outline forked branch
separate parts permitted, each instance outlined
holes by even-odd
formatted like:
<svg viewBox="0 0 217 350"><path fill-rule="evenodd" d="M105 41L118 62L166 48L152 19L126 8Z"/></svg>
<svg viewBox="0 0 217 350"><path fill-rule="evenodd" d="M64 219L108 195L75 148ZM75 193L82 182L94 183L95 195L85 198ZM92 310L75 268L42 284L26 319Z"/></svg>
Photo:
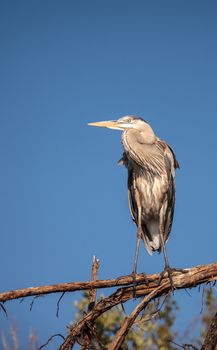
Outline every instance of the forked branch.
<svg viewBox="0 0 217 350"><path fill-rule="evenodd" d="M166 294L171 290L170 282L167 276L164 276L159 287L159 280L160 274L145 275L139 274L135 278L136 286L132 286L132 276L125 276L115 279L100 280L84 282L75 282L59 284L48 286L33 287L2 293L0 293L0 303L10 300L32 296L37 296L51 293L70 292L81 290L93 290L103 288L120 287L114 293L95 304L93 308L89 308L88 313L83 318L70 328L67 336L60 348L62 350L70 350L85 330L91 327L99 316L116 305L122 304L131 299L143 297L142 300L131 314L125 320L107 350L115 350L120 348L130 328L141 311L144 310L148 303L156 298ZM209 283L217 280L217 263L206 265L202 265L182 270L174 270L172 274L174 289L179 289L192 288L203 283ZM96 298L94 294L93 300ZM217 324L213 323L214 327ZM205 347L204 349L209 349Z"/></svg>
<svg viewBox="0 0 217 350"><path fill-rule="evenodd" d="M148 277L149 282L148 287L145 283L139 284L135 287L124 287L120 288L113 294L97 303L92 311L85 315L83 319L76 323L69 331L68 335L60 348L62 350L71 350L76 338L81 334L84 327L97 319L101 315L116 305L124 302L135 297L145 297L142 301L136 308L129 317L127 317L113 341L107 350L115 350L120 348L130 328L138 315L147 305L152 300L166 294L170 291L170 283L168 278L164 277L160 286L158 287L159 275L152 275ZM207 266L200 266L190 269L186 269L182 272L178 271L173 271L173 283L176 289L190 288L205 282L215 281L217 278L217 264L212 264Z"/></svg>
<svg viewBox="0 0 217 350"><path fill-rule="evenodd" d="M37 296L55 293L71 292L78 291L94 289L108 288L122 286L128 286L132 285L132 276L126 275L127 276L122 276L115 279L107 279L94 281L78 282L70 282L51 285L25 288L6 292L0 293L0 303L2 303L11 300L23 298L31 296ZM176 288L190 288L194 287L197 285L217 280L217 262L212 264L204 265L200 265L191 268L187 268L182 271L177 271L173 272L173 276ZM142 292L146 294L150 292L158 286L158 283L160 274L155 274L149 275L137 274L136 279L135 277L136 284L142 284L147 281L149 282L148 286L144 284ZM186 285L183 287L183 280L186 281ZM162 282L167 279L164 275ZM140 296L145 294L141 294Z"/></svg>

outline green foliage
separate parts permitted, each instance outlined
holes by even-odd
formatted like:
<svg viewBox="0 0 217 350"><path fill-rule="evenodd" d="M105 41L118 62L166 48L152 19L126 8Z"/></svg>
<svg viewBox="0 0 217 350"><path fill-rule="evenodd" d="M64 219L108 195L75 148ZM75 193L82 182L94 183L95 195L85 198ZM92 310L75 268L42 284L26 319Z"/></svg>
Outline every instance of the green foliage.
<svg viewBox="0 0 217 350"><path fill-rule="evenodd" d="M163 307L159 310L159 303L150 303L145 312L137 318L136 322L127 335L123 349L127 349L131 350L136 349L140 350L144 349L151 350L159 349L166 350L171 350L175 349L171 342L174 338L172 327L176 317L177 305L175 301L169 296L165 299ZM91 349L97 350L101 348L97 343L97 339L106 346L110 343L113 337L117 332L120 326L123 322L126 316L124 311L121 306L116 306L98 318L95 324L96 328L96 336L91 345ZM76 319L79 320L84 314L85 309L87 312L88 302L88 294L84 293L83 299L79 302L76 303L77 312ZM81 343L83 339L80 339Z"/></svg>
<svg viewBox="0 0 217 350"><path fill-rule="evenodd" d="M211 320L217 309L217 302L212 289L210 288L206 288L203 293L202 312L200 319L192 320L190 324L187 327L188 336L183 337L179 332L175 333L173 327L177 317L178 306L173 297L169 296L165 299L162 306L162 300L157 303L150 303L143 314L138 317L134 325L129 332L124 343L123 350L143 349L148 350L155 350L159 349L164 350L177 350L177 344L190 343L199 349L202 345L202 344ZM107 346L117 332L126 317L124 310L121 306L116 306L98 318L95 324L95 336L91 344L91 350L97 350L101 349L99 342ZM76 302L77 313L76 318L78 320L82 318L88 307L88 293L84 293L82 299L78 302ZM198 325L197 327L200 331L200 336L192 337L192 328L194 324ZM80 340L82 345L83 340L82 337Z"/></svg>
<svg viewBox="0 0 217 350"><path fill-rule="evenodd" d="M202 344L211 320L217 309L217 301L211 288L205 288L203 294L202 313L199 319L193 320L188 327L188 335L183 336L179 333L175 333L173 327L177 317L178 306L173 297L169 296L163 301L154 302L149 304L145 311L137 319L134 325L129 332L127 336L122 350L173 350L180 348L174 344L176 343L181 345L184 343L190 343L200 349ZM126 316L122 306L118 306L105 313L96 320L93 328L94 332L94 336L91 341L90 350L99 350L104 349L102 345L107 346L117 332ZM23 349L18 340L17 331L16 327L12 327L8 337L0 331L0 347L4 350L19 350ZM88 310L88 293L84 293L80 301L75 303L77 311L76 320L81 319ZM29 339L29 350L33 350L38 349L38 341L37 337L33 332ZM200 331L200 336L192 338L193 330L195 323ZM81 349L84 349L83 345L85 340L85 333L79 340Z"/></svg>

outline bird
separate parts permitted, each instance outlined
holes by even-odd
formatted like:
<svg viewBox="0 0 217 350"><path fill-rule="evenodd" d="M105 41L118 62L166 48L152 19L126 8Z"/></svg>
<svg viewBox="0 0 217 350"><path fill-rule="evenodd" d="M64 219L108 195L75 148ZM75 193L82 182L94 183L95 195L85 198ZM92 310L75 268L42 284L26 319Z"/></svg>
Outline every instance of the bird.
<svg viewBox="0 0 217 350"><path fill-rule="evenodd" d="M157 136L148 122L140 117L131 115L127 115L116 120L112 120L87 123L91 126L100 127L123 131L121 139L124 151L119 163L125 166L128 171L128 199L131 216L137 227L137 240L132 274L135 276L137 272L137 262L141 239L143 241L147 251L151 256L154 251L160 252L163 251L165 266L163 274L167 272L172 286L173 286L170 267L167 256L166 245L171 231L174 213L175 197L175 172L179 165L174 152L168 144Z"/></svg>

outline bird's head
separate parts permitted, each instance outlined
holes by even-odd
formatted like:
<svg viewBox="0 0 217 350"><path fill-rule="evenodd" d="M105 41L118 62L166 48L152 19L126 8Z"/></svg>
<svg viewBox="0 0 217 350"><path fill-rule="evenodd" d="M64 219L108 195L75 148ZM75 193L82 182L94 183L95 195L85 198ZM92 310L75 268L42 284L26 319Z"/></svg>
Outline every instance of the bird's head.
<svg viewBox="0 0 217 350"><path fill-rule="evenodd" d="M92 126L109 128L112 129L117 130L121 130L123 131L127 129L132 129L143 130L145 126L149 126L148 125L142 118L130 115L128 115L115 120L104 121L98 122L88 123L88 125Z"/></svg>

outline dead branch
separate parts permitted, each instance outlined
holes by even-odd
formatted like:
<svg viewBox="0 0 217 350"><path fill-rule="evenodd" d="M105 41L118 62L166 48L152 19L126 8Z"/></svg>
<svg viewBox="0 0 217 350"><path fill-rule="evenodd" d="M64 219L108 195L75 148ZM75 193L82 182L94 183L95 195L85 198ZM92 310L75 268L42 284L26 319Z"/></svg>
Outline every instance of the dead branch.
<svg viewBox="0 0 217 350"><path fill-rule="evenodd" d="M93 322L87 324L82 333L81 336L81 338L83 338L84 347L83 345L84 350L88 350L90 347L91 342L93 338L96 338L97 340L95 327ZM93 260L92 266L91 279L92 281L96 281L99 267L99 260L94 255ZM88 312L92 310L94 308L96 300L96 289L90 289L89 292L88 297L89 301L88 308Z"/></svg>
<svg viewBox="0 0 217 350"><path fill-rule="evenodd" d="M42 295L53 293L74 292L74 291L95 289L116 287L121 286L128 286L132 284L132 275L127 275L114 279L109 279L93 281L79 282L73 282L50 285L46 286L42 286L32 287L0 293L0 302L4 302L7 301L31 296ZM191 268L187 268L182 271L173 271L173 278L175 278L176 288L191 288L203 283L206 283L217 280L217 262L212 264L204 265L200 265ZM147 287L143 286L143 293L147 294L158 286L159 274L145 275L141 274L137 274L135 281L137 285L144 283L148 280L149 283ZM168 278L165 275L162 282ZM187 282L183 285L183 279ZM144 290L145 287L146 293Z"/></svg>
<svg viewBox="0 0 217 350"><path fill-rule="evenodd" d="M179 344L171 340L170 339L170 343L173 344L182 349L187 350L193 349L194 350L199 350L198 348L191 344L186 344L188 343L181 345Z"/></svg>
<svg viewBox="0 0 217 350"><path fill-rule="evenodd" d="M58 319L59 315L60 303L65 294L65 292L63 292L59 298L57 302L56 318L57 317Z"/></svg>
<svg viewBox="0 0 217 350"><path fill-rule="evenodd" d="M69 350L74 346L75 342L78 342L82 334L85 334L85 330L89 329L92 335L95 336L94 323L98 317L116 305L122 304L131 299L143 297L143 299L134 310L129 317L126 318L109 347L108 350L115 350L121 347L130 328L141 311L144 310L148 303L153 300L167 294L171 288L168 277L165 274L159 287L159 280L160 274L154 274L150 275L138 274L135 279L135 286L132 286L132 276L123 276L117 279L95 280L98 268L97 264L93 267L92 276L93 280L85 282L75 282L27 288L0 293L0 303L10 300L32 296L36 297L42 295L53 293L63 293L81 290L90 290L90 301L93 301L93 308L89 307L87 314L80 320L70 328L67 336L60 348L62 350ZM181 289L192 288L203 283L208 283L217 280L217 263L206 265L202 265L182 270L173 270L172 274L173 284L176 290ZM114 293L95 304L95 290L101 288L119 287ZM213 348L202 348L202 350L209 350Z"/></svg>
<svg viewBox="0 0 217 350"><path fill-rule="evenodd" d="M208 329L207 334L205 338L204 342L201 348L201 350L214 350L217 344L217 313L216 313L213 318Z"/></svg>
<svg viewBox="0 0 217 350"><path fill-rule="evenodd" d="M133 311L129 317L126 317L123 324L117 333L115 337L112 342L108 348L108 350L115 350L120 349L124 341L129 330L132 326L140 312L145 309L145 308L149 302L153 299L160 293L164 290L166 293L166 286L162 285L157 288L148 294L137 306ZM168 282L167 283L167 288L169 291L170 287L170 286Z"/></svg>
<svg viewBox="0 0 217 350"><path fill-rule="evenodd" d="M126 318L121 328L115 338L112 347L108 349L118 349L118 344L125 339L126 335L138 314L146 307L147 303L154 299L166 294L170 291L170 283L168 277L164 277L160 286L158 286L159 276L161 275L150 275L152 276L147 276L149 281L148 287L146 284L139 284L135 287L124 287L120 288L114 293L108 297L98 302L95 307L70 329L68 335L59 350L70 350L74 344L74 340L82 331L87 324L96 320L101 315L116 305L127 301L135 297L145 297L142 301L129 317ZM178 271L174 271L172 276L173 280L173 284L176 289L191 288L205 282L213 281L217 279L217 270L212 270L213 264L210 264L208 269L204 266L200 266L195 268L187 269L183 272Z"/></svg>
<svg viewBox="0 0 217 350"><path fill-rule="evenodd" d="M97 280L97 276L99 267L99 261L94 255L93 259L92 270L91 279L92 281L96 281ZM89 300L88 311L91 311L93 308L95 304L96 298L96 289L94 288L89 290Z"/></svg>
<svg viewBox="0 0 217 350"><path fill-rule="evenodd" d="M53 335L48 339L46 343L40 346L38 350L40 350L47 346L53 339L53 338L58 337L62 337L60 338L65 339L63 335L61 334L55 334Z"/></svg>
<svg viewBox="0 0 217 350"><path fill-rule="evenodd" d="M0 309L2 309L6 316L7 318L8 316L7 311L3 304L1 302L0 305Z"/></svg>

